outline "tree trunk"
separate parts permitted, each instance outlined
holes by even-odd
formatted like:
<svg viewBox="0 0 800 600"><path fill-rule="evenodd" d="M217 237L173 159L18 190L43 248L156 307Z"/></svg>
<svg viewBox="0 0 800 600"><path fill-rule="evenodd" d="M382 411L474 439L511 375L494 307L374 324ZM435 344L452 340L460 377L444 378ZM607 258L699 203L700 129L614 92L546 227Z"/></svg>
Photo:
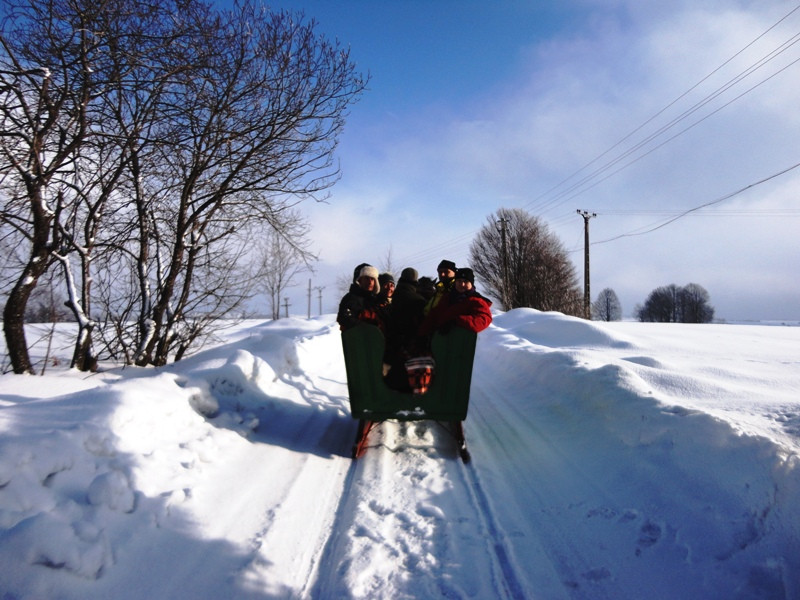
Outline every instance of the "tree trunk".
<svg viewBox="0 0 800 600"><path fill-rule="evenodd" d="M47 251L39 251L34 253L31 259L8 296L3 312L3 326L7 350L14 374L33 374L34 372L29 354L24 327L24 315L28 300L39 278L47 268Z"/></svg>
<svg viewBox="0 0 800 600"><path fill-rule="evenodd" d="M93 325L81 323L73 352L73 357L71 367L72 368L87 372L96 372L98 367L98 360L93 349L93 342L92 337Z"/></svg>

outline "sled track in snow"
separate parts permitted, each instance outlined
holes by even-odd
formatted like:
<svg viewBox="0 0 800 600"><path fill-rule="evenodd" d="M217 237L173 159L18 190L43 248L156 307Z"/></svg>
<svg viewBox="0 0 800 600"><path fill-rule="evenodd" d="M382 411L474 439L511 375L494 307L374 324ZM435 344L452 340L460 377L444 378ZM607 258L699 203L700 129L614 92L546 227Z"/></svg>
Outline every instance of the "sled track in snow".
<svg viewBox="0 0 800 600"><path fill-rule="evenodd" d="M499 569L502 576L501 586L507 598L520 599L527 597L517 574L517 569L512 560L508 549L504 540L504 536L493 515L492 509L477 473L471 463L463 465L460 470L464 483L464 487L469 490L472 501L476 507L476 511L489 537L489 546L494 555L496 565ZM494 586L499 591L498 586Z"/></svg>
<svg viewBox="0 0 800 600"><path fill-rule="evenodd" d="M603 600L622 596L617 594L614 585L604 578L601 585L595 585L593 580L603 575L582 548L580 539L572 539L561 530L558 521L548 517L550 506L568 506L572 498L569 493L571 479L586 482L586 473L581 472L570 456L557 443L551 442L527 413L511 403L503 403L502 408L495 402L475 402L473 414L479 422L491 422L493 427L485 426L478 432L492 441L491 445L499 454L490 459L510 464L520 460L520 455L534 457L522 476L513 482L514 495L528 503L538 505L540 510L528 511L530 529L535 532L548 560L557 574L565 596L577 600ZM482 381L473 388L474 396L502 398L502 391ZM482 514L493 515L487 496L478 482L477 494L483 494L483 501L486 507ZM534 436L520 435L517 428L519 423L526 423L524 431L539 433ZM609 490L597 488L597 497L604 497ZM503 543L505 554L513 554L513 549L509 552ZM522 595L513 597L526 598L523 587ZM499 533L503 526L494 526ZM509 449L510 444L516 448L515 452Z"/></svg>
<svg viewBox="0 0 800 600"><path fill-rule="evenodd" d="M450 456L421 457L424 465L429 460L443 463L457 493L463 497L464 505L481 534L483 551L472 559L484 560L485 574L483 593L491 592L494 597L514 600L539 597L537 578L520 561L521 544L539 544L543 552L536 559L551 564L551 579L543 587L557 592L557 596L577 600L601 599L613 597L606 585L592 586L584 574L591 572L591 566L580 550L580 541L565 536L559 525L548 518L546 507L563 499L558 488L547 483L549 473L539 473L535 480L523 479L513 483L520 495L543 507L530 525L537 539L515 537L497 515L493 506L491 490L481 478L481 464L490 467L494 461L513 461L514 457L501 445L493 446L500 453L495 456L476 454L473 462L464 465L454 451ZM388 462L387 474L396 466L392 457L399 451L386 446L381 440L367 451L367 457L351 462L341 484L339 497L329 513L330 535L319 540L312 554L305 585L292 597L307 598L360 597L358 592L351 596L344 581L352 576L356 557L353 553L353 537L363 527L354 525L358 519L364 518L364 507L382 503L379 496L372 500L359 485L361 479L382 462ZM480 409L476 425L490 412L496 424L502 422L504 427L512 427L514 421L496 407L489 405ZM475 437L497 434L477 427ZM468 597L469 593L451 590L455 597ZM444 573L431 571L426 575L437 578ZM446 597L451 597L446 586L439 591ZM401 507L389 507L386 514L399 511ZM538 453L544 452L539 440ZM379 482L375 491L380 494Z"/></svg>
<svg viewBox="0 0 800 600"><path fill-rule="evenodd" d="M532 594L524 587L520 568L513 559L504 534L495 517L486 492L477 473L470 464L463 464L455 451L451 457L430 457L423 459L452 464L447 470L451 475L452 481L464 498L464 507L468 506L476 527L482 532L483 548L481 555L491 575L491 582L485 580L483 585L490 586L493 597L514 600L528 598ZM348 593L342 586L342 579L353 568L348 555L351 551L354 517L359 505L364 503L363 493L358 490L359 478L365 476L365 466L370 459L376 460L378 452L389 452L392 456L398 451L387 449L381 441L378 447L372 447L368 452L368 457L353 461L349 468L342 486L339 501L332 517L331 535L319 549L316 559L316 564L306 586L297 595L301 598L334 598ZM466 597L471 595L460 590L452 590L445 586L438 591L445 597Z"/></svg>
<svg viewBox="0 0 800 600"><path fill-rule="evenodd" d="M359 461L353 461L348 470L333 519L331 528L332 534L327 540L317 556L316 576L308 580L307 585L298 596L302 598L324 598L335 597L336 589L336 582L340 564L341 548L345 545L341 533L347 529L341 524L351 518L352 506L351 497L354 484L360 465Z"/></svg>

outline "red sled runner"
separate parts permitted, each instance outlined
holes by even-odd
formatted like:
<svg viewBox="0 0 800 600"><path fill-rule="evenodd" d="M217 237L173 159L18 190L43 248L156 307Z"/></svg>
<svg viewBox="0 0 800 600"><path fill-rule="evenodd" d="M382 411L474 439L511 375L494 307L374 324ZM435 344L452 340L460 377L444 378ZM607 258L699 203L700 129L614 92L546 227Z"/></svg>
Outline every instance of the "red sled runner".
<svg viewBox="0 0 800 600"><path fill-rule="evenodd" d="M467 463L470 458L464 435L463 425L468 409L472 371L477 334L462 328L454 328L446 334L435 333L430 345L435 366L429 385L423 394L404 393L388 387L383 379L382 360L384 349L384 337L376 326L360 324L341 332L352 418L359 420L356 438L352 451L353 458L358 458L366 451L368 434L375 425L386 420L411 421L430 420L438 422L447 428L454 437L462 460ZM428 368L418 364L419 369Z"/></svg>

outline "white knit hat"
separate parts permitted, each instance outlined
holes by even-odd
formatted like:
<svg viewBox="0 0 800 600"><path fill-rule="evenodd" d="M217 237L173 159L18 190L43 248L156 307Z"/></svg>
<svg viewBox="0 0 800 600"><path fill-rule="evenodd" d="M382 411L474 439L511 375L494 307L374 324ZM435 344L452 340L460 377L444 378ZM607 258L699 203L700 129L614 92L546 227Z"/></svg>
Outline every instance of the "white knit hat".
<svg viewBox="0 0 800 600"><path fill-rule="evenodd" d="M362 277L369 277L375 280L376 290L375 288L375 293L380 293L380 284L378 279L379 275L379 270L375 267L370 265L366 265L360 271L358 279Z"/></svg>

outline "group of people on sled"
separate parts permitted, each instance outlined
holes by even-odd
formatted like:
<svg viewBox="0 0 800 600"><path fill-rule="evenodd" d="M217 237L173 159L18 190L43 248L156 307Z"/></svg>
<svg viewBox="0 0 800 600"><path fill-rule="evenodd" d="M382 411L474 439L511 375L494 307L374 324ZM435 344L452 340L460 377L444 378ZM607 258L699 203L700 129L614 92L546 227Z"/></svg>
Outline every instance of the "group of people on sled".
<svg viewBox="0 0 800 600"><path fill-rule="evenodd" d="M420 276L415 268L408 267L403 270L398 281L389 273L380 274L377 268L364 262L355 268L351 287L340 303L337 318L341 329L346 330L360 323L366 323L379 327L386 341L383 359L383 376L387 385L402 392L425 393L431 381L434 365L429 342L434 333L447 334L452 327L461 327L477 333L487 328L492 321L491 302L475 289L474 272L469 268L457 268L454 262L443 259L437 267L438 280Z"/></svg>

